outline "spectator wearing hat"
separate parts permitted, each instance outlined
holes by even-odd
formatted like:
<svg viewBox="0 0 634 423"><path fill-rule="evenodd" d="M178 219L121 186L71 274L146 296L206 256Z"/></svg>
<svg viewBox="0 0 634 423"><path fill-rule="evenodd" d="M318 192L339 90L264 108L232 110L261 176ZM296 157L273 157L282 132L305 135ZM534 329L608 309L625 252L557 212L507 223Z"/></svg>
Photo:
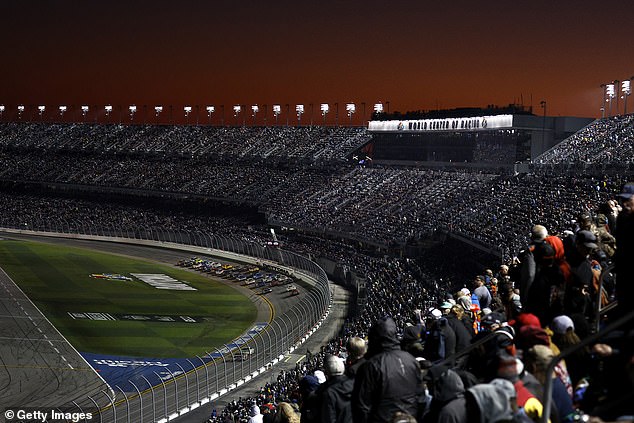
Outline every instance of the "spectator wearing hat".
<svg viewBox="0 0 634 423"><path fill-rule="evenodd" d="M497 312L492 312L482 317L480 330L476 336L472 339L472 343L477 342L486 337L489 337L491 333L495 333L495 335L482 344L472 350L468 357L467 368L481 380L490 380L495 377L497 356L500 351L504 351L515 357L516 352L514 340L515 334L514 329L507 324L505 316L501 313Z"/></svg>
<svg viewBox="0 0 634 423"><path fill-rule="evenodd" d="M553 333L552 338L552 342L562 351L575 346L581 342L579 337L575 332L575 326L573 321L568 315L561 315L555 317L549 325ZM590 350L586 347L578 350L566 357L566 364L571 380L573 387L580 381L579 380L586 376L591 364Z"/></svg>
<svg viewBox="0 0 634 423"><path fill-rule="evenodd" d="M388 422L396 411L404 411L413 415L417 414L418 393L422 380L419 364L411 354L401 350L396 332L396 325L392 317L385 317L374 322L369 332L368 352L366 356L366 361L359 369L355 378L352 400L353 421L357 423L366 422Z"/></svg>
<svg viewBox="0 0 634 423"><path fill-rule="evenodd" d="M327 355L324 361L324 368L327 379L319 388L317 394L320 405L319 421L323 423L346 423L352 420L351 397L354 384L354 380L345 375L345 364L342 358L332 355Z"/></svg>
<svg viewBox="0 0 634 423"><path fill-rule="evenodd" d="M456 335L449 323L447 318L437 309L433 309L428 319L427 328L423 351L423 356L430 361L435 362L442 360L452 355L456 352Z"/></svg>
<svg viewBox="0 0 634 423"><path fill-rule="evenodd" d="M603 214L599 214L596 219L597 223L596 228L594 233L597 238L598 245L601 250L606 254L607 258L612 258L616 250L616 238L610 233L608 223L608 218Z"/></svg>
<svg viewBox="0 0 634 423"><path fill-rule="evenodd" d="M548 347L544 345L535 345L524 352L524 362L526 370L533 374L538 381L543 385L547 382L547 369L550 363L555 356L552 350ZM553 374L552 376L552 400L555 406L553 409L558 414L558 421L566 423L575 421L576 415L570 394L563 382Z"/></svg>
<svg viewBox="0 0 634 423"><path fill-rule="evenodd" d="M622 191L618 196L619 201L622 208L617 218L615 238L616 238L616 249L614 257L615 266L615 270L617 278L616 289L616 295L618 303L617 310L618 315L624 315L632 309L631 302L634 297L634 268L632 262L634 255L634 182L628 182L623 186Z"/></svg>
<svg viewBox="0 0 634 423"><path fill-rule="evenodd" d="M534 270L522 272L527 276L522 281L522 289L521 296L522 310L536 315L540 321L549 321L554 315L562 312L563 302L560 293L564 292L565 279L560 267L556 263L556 251L549 239L550 237L545 227L541 225L535 225L532 230L531 243L529 247L533 260ZM524 266L531 266L531 261L527 260Z"/></svg>

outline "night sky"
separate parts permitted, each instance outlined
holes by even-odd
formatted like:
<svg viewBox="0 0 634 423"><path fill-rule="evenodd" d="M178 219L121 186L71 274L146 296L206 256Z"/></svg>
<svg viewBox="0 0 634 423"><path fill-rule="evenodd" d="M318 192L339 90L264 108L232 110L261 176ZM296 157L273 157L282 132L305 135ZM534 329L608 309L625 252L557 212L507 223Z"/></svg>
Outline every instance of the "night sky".
<svg viewBox="0 0 634 423"><path fill-rule="evenodd" d="M160 121L167 121L167 107L173 105L173 119L182 119L184 105L200 105L199 120L207 123L205 105L216 105L213 122L220 122L220 105L224 105L226 124L242 123L243 116L233 118L232 105L243 104L248 108L246 123L252 123L250 105L268 106L268 119L272 122L271 105L282 104L284 121L287 103L295 121L295 104L305 104L304 123L310 120L312 102L315 122L322 122L318 104L330 103L329 123L334 121L335 102L339 104L340 120L345 120L345 103L356 103L355 124L362 122L363 102L369 118L373 103L390 101L390 111L422 110L522 103L533 108L541 116L540 100L546 100L548 115L601 116L602 83L634 77L634 1L442 1L329 1L152 0L71 1L0 0L0 103L7 107L3 120L8 120L18 104L27 105L27 113L41 103L47 106L44 119L52 119L59 104L72 106L65 119L81 120L77 107L83 103L101 109L106 103L126 110L133 103L154 120L154 105L166 106ZM628 111L634 110L634 99L629 98ZM258 124L263 120L263 110L257 117Z"/></svg>

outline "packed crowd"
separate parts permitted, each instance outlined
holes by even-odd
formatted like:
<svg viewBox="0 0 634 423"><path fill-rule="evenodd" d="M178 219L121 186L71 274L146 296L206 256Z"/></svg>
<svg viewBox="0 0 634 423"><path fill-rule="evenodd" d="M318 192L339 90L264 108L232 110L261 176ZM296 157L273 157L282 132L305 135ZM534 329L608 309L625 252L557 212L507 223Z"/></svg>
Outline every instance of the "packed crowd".
<svg viewBox="0 0 634 423"><path fill-rule="evenodd" d="M460 251L430 253L416 260L370 256L349 245L331 242L316 235L285 239L286 249L343 262L368 280L366 308L346 322L339 336L298 366L260 389L258 396L237 400L209 419L214 422L301 421L327 422L338 421L537 421L543 413L545 368L554 356L590 334L597 302L628 298L622 285L598 285L599 274L616 260L619 279L627 280L626 260L631 256L634 185L624 185L629 175L570 175L559 177L536 174L510 176L404 168L285 166L257 160L277 155L304 157L310 146L282 142L284 153L277 152L275 144L260 145L258 135L239 134L249 128L230 129L224 145L220 133L209 143L173 128L151 128L31 125L27 129L6 124L0 130L0 156L9 165L0 170L2 180L52 182L202 194L223 199L248 198L262 207L271 221L309 229L315 234L333 232L387 242L407 240L442 230L497 248L503 261L496 272L486 270L469 282L460 273ZM48 229L56 226L85 232L87 227L136 231L140 227L157 230L208 231L265 243L267 230L240 218L210 217L206 214L78 199L4 193L0 196L0 226ZM556 368L551 422L570 422L585 412L606 420L632 415L632 335L626 333L582 349ZM196 154L215 154L219 157L243 157L232 162L196 160ZM615 132L598 130L594 135L607 144ZM623 314L627 301L620 301L616 312ZM571 142L561 149L587 148ZM595 125L621 125L608 119ZM323 155L333 158L343 150Z"/></svg>
<svg viewBox="0 0 634 423"><path fill-rule="evenodd" d="M616 167L622 170L631 170L634 163L634 116L633 114L602 119L594 122L545 153L534 161L539 165L574 165L579 164L599 166Z"/></svg>
<svg viewBox="0 0 634 423"><path fill-rule="evenodd" d="M364 128L325 127L321 126L301 127L216 127L191 126L118 125L3 123L0 127L0 147L10 146L23 149L56 150L85 153L132 154L168 156L180 155L192 158L219 159L228 160L246 157L254 159L280 160L317 161L336 161L345 160L347 154L364 144L371 138Z"/></svg>

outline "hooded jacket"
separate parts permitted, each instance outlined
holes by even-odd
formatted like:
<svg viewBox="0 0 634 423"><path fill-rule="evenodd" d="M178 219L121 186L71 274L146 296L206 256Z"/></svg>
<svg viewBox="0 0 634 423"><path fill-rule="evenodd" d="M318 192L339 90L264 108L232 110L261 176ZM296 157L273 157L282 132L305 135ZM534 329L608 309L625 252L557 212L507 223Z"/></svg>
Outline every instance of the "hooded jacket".
<svg viewBox="0 0 634 423"><path fill-rule="evenodd" d="M458 423L467 422L468 418L464 394L465 390L464 385L459 375L451 369L440 367L432 367L428 373L430 392L432 397L432 401L429 413L424 416L423 423Z"/></svg>
<svg viewBox="0 0 634 423"><path fill-rule="evenodd" d="M398 411L406 412L412 415L416 415L418 394L421 386L421 375L420 368L415 358L409 353L401 350L396 333L396 326L394 320L388 317L374 323L370 331L367 357L367 361L361 366L356 374L352 399L353 422L357 423L374 422L389 422L394 413Z"/></svg>

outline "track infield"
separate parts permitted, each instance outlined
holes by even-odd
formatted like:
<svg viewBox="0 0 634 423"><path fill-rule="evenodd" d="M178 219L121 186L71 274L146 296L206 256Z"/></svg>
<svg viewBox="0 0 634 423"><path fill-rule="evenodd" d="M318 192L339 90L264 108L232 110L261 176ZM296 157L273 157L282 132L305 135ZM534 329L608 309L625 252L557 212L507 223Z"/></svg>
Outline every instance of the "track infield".
<svg viewBox="0 0 634 423"><path fill-rule="evenodd" d="M238 337L254 324L257 314L256 307L248 298L231 287L205 276L157 263L89 250L36 242L1 240L0 245L0 264L16 283L78 351L115 356L169 358L191 357L203 354Z"/></svg>

